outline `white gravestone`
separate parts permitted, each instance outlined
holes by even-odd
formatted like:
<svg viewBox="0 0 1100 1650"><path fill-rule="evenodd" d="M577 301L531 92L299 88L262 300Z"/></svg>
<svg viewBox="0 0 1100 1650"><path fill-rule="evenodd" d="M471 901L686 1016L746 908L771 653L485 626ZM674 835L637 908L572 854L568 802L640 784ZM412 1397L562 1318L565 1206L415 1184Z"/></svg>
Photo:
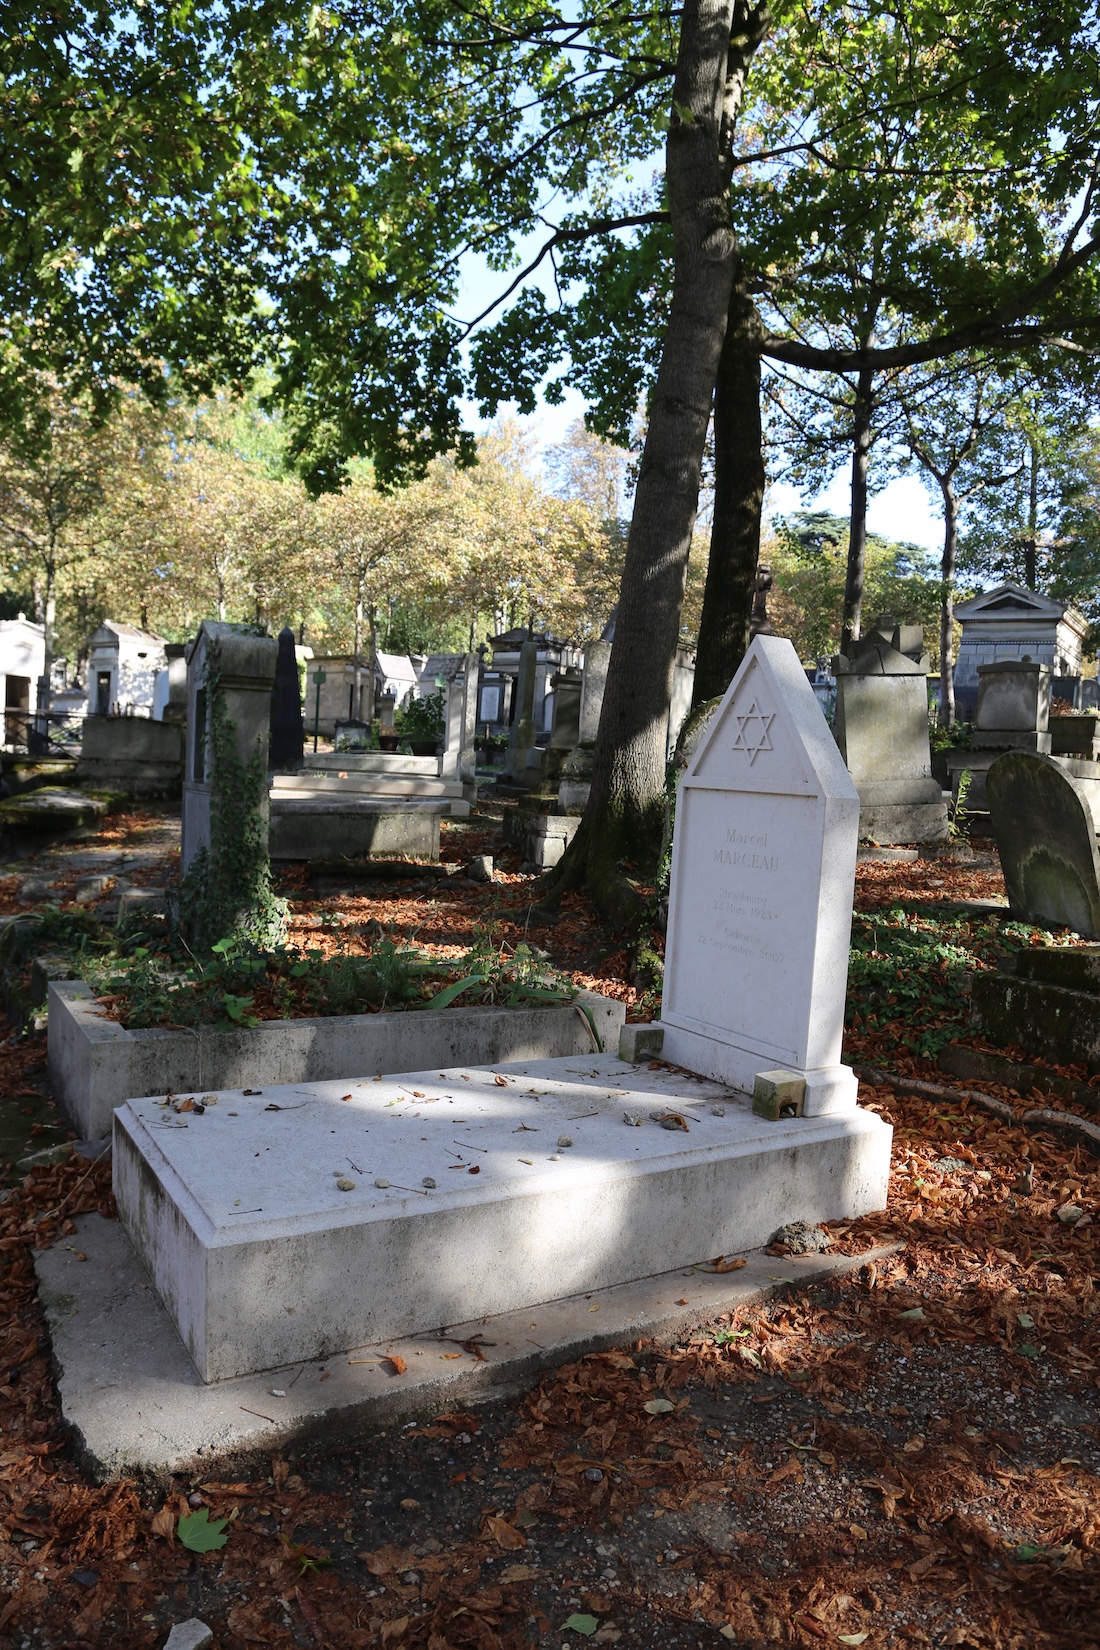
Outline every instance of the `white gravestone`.
<svg viewBox="0 0 1100 1650"><path fill-rule="evenodd" d="M856 1105L856 1076L840 1062L860 800L790 641L756 636L680 783L675 826L662 1010L663 1058L751 1094L758 1075L782 1070L805 1082L802 1112L812 1116Z"/></svg>

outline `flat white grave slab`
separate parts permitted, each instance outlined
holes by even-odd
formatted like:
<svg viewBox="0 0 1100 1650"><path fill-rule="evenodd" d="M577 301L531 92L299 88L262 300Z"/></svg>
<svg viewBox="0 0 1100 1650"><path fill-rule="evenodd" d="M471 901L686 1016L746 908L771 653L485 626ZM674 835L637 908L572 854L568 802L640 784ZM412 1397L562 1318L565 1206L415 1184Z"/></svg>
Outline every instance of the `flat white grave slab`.
<svg viewBox="0 0 1100 1650"><path fill-rule="evenodd" d="M225 1378L610 1286L764 1243L784 1220L851 1217L885 1206L892 1130L870 1112L763 1122L743 1096L680 1071L639 1069L607 1054L497 1066L220 1093L201 1115L180 1113L154 1099L131 1100L115 1112L114 1178L120 1215L204 1380ZM663 1128L652 1116L673 1109L688 1128Z"/></svg>

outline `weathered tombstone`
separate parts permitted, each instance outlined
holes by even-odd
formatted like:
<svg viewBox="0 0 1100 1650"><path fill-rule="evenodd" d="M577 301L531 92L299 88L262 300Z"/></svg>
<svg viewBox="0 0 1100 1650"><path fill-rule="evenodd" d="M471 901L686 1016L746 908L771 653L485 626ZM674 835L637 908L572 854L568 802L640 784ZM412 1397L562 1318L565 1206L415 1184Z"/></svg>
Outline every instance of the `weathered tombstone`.
<svg viewBox="0 0 1100 1650"><path fill-rule="evenodd" d="M1079 784L1052 757L1028 751L1012 751L999 756L988 771L986 787L992 831L996 840L1011 913L1018 918L1053 925L1064 924L1086 938L1100 939L1100 859L1089 801Z"/></svg>
<svg viewBox="0 0 1100 1650"><path fill-rule="evenodd" d="M1047 754L1050 749L1049 719L1051 696L1051 672L1049 666L1036 662L1025 656L1022 660L1007 660L981 665L976 670L979 679L975 727L972 739L973 748L1021 748Z"/></svg>
<svg viewBox="0 0 1100 1650"><path fill-rule="evenodd" d="M788 1093L807 1116L856 1106L856 1076L840 1062L859 814L857 792L789 640L763 635L755 638L680 783L675 824L662 1010L663 1058L751 1093L760 1077Z"/></svg>
<svg viewBox="0 0 1100 1650"><path fill-rule="evenodd" d="M444 747L440 762L440 777L446 780L459 780L464 786L474 786L476 779L476 760L475 743L479 662L476 652L460 657L444 682Z"/></svg>
<svg viewBox="0 0 1100 1650"><path fill-rule="evenodd" d="M1048 755L1053 745L1048 727L1051 695L1051 668L1026 656L1021 659L1006 659L977 666L976 675L978 681L976 719L969 746L950 750L947 765L956 799L963 773L969 774L964 805L975 811L987 808L986 780L989 770L1002 752L1020 749Z"/></svg>
<svg viewBox="0 0 1100 1650"><path fill-rule="evenodd" d="M580 745L594 745L597 737L605 692L612 645L610 641L601 639L586 644L580 712L579 741Z"/></svg>
<svg viewBox="0 0 1100 1650"><path fill-rule="evenodd" d="M672 759L681 729L690 711L694 689L695 655L690 649L680 645L677 650L674 669L668 721L666 735L666 762Z"/></svg>
<svg viewBox="0 0 1100 1650"><path fill-rule="evenodd" d="M201 848L211 849L211 796L216 786L232 787L242 773L262 773L257 820L267 838L267 768L271 689L274 678L277 648L275 640L228 623L204 622L188 651L188 721L182 817L182 870L185 875Z"/></svg>
<svg viewBox="0 0 1100 1650"><path fill-rule="evenodd" d="M517 689L516 718L510 733L505 767L507 776L514 784L527 785L537 783L543 771L544 752L535 744L534 706L538 657L538 645L533 641L527 641L521 645Z"/></svg>
<svg viewBox="0 0 1100 1650"><path fill-rule="evenodd" d="M551 750L565 753L572 750L579 741L581 700L583 688L582 672L574 666L567 666L550 677L553 692L552 721L549 745Z"/></svg>
<svg viewBox="0 0 1100 1650"><path fill-rule="evenodd" d="M269 764L277 772L295 772L301 767L304 754L304 722L294 635L291 627L284 627L279 636L271 710Z"/></svg>
<svg viewBox="0 0 1100 1650"><path fill-rule="evenodd" d="M927 657L920 646L920 627L895 626L885 615L878 625L891 625L891 640L886 640L880 629L873 630L853 659L838 657L833 734L860 796L860 837L883 844L938 842L948 837L947 812L940 785L932 776L928 718ZM917 632L917 658L902 649L901 642L914 640L902 632Z"/></svg>
<svg viewBox="0 0 1100 1650"><path fill-rule="evenodd" d="M578 740L563 765L558 792L559 808L566 814L582 813L587 803L594 764L594 749L600 721L612 646L612 641L601 639L586 643L579 711Z"/></svg>
<svg viewBox="0 0 1100 1650"><path fill-rule="evenodd" d="M181 643L167 643L165 647L167 690L162 716L163 720L185 724L187 713L187 682L186 645Z"/></svg>

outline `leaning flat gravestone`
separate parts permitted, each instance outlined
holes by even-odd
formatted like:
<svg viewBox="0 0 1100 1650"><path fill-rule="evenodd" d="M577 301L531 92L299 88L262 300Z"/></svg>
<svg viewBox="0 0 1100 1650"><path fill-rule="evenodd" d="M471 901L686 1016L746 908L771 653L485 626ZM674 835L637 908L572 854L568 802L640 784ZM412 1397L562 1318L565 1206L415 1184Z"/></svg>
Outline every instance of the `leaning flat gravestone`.
<svg viewBox="0 0 1100 1650"><path fill-rule="evenodd" d="M753 641L680 784L675 827L662 1011L663 1058L751 1093L762 1074L805 1088L802 1109L809 1116L856 1105L855 1075L840 1062L860 800L790 641L759 635Z"/></svg>
<svg viewBox="0 0 1100 1650"><path fill-rule="evenodd" d="M997 759L989 769L986 787L992 831L996 840L1011 912L1014 916L1048 925L1066 925L1081 936L1100 939L1100 861L1091 810L1082 790L1054 758L1026 751L1011 751Z"/></svg>

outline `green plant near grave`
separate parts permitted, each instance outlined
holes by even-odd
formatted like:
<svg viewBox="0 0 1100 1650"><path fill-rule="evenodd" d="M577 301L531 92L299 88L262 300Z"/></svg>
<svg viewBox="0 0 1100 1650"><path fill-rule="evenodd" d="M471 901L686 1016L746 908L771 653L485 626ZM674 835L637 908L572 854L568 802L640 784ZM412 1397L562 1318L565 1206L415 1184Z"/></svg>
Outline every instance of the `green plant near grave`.
<svg viewBox="0 0 1100 1650"><path fill-rule="evenodd" d="M368 954L343 949L329 953L280 945L266 950L246 940L219 940L201 960L170 939L167 948L131 944L84 958L83 975L111 1012L127 1028L218 1026L255 1027L262 1019L340 1015L389 1010L484 1005L521 1007L561 1005L577 996L576 988L533 947L521 944L511 953L483 935L460 961L441 961L387 935L376 941Z"/></svg>
<svg viewBox="0 0 1100 1650"><path fill-rule="evenodd" d="M422 698L413 698L408 705L395 711L394 724L395 730L405 738L425 741L442 738L444 731L444 700L441 691Z"/></svg>
<svg viewBox="0 0 1100 1650"><path fill-rule="evenodd" d="M247 941L264 948L280 943L285 933L288 907L272 888L267 821L267 771L265 753L259 746L245 764L236 751L234 726L227 712L213 653L208 658L204 680L210 732L210 843L196 854L181 884L178 910L179 926L192 944L205 949L222 940Z"/></svg>
<svg viewBox="0 0 1100 1650"><path fill-rule="evenodd" d="M78 974L114 948L114 936L86 906L62 910L53 904L37 912L19 916L0 931L0 970L10 987L23 991L29 983L31 963L37 958L49 955L65 958ZM38 1007L37 1003L27 1003L28 1008Z"/></svg>
<svg viewBox="0 0 1100 1650"><path fill-rule="evenodd" d="M949 835L952 840L964 844L969 843L972 818L967 806L967 800L973 779L972 769L967 768L960 774L956 796L952 805L949 823Z"/></svg>
<svg viewBox="0 0 1100 1650"><path fill-rule="evenodd" d="M498 1004L510 1007L565 1004L578 995L577 988L550 964L544 953L524 942L519 943L512 952L498 946L487 936L480 936L465 957L451 966L456 977L424 1005L427 1009L443 1009L461 997L467 1006Z"/></svg>
<svg viewBox="0 0 1100 1650"><path fill-rule="evenodd" d="M1031 945L1036 931L1028 924L979 920L924 911L915 913L896 906L884 912L854 914L848 974L847 1024L866 1032L889 1031L897 1042L915 1053L934 1058L944 1045L965 1030L969 1009L969 975L977 968L1010 969L1016 952Z"/></svg>

